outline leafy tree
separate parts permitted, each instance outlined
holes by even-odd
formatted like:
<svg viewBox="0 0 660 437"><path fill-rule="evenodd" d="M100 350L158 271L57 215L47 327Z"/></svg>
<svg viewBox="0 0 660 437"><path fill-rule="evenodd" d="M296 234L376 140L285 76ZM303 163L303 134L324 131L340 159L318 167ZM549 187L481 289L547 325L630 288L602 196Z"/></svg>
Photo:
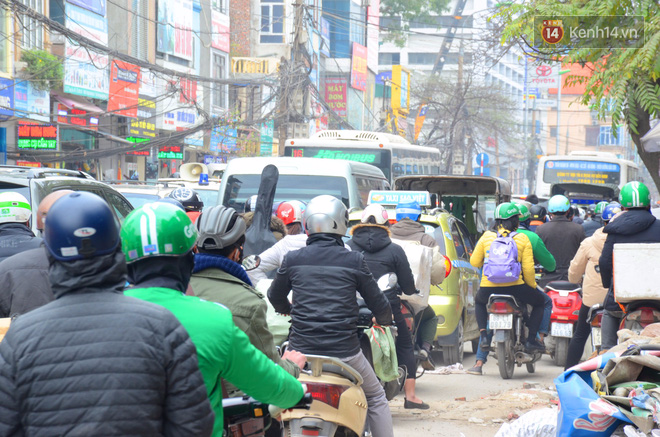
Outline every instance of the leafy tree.
<svg viewBox="0 0 660 437"><path fill-rule="evenodd" d="M47 91L54 89L61 88L64 73L62 63L57 57L44 50L28 50L22 52L20 60L27 63L26 71L29 77L27 77L36 89L43 91Z"/></svg>
<svg viewBox="0 0 660 437"><path fill-rule="evenodd" d="M503 43L518 42L526 53L532 52L541 60L560 60L564 63L578 63L591 69L593 74L589 77L571 75L566 78L568 84L586 84L586 90L579 100L582 104L590 106L603 121L611 117L611 123L615 127L625 123L641 157L656 185L660 187L659 163L660 153L648 153L643 149L640 138L651 129L651 120L660 117L660 4L651 0L567 0L563 3L553 0L534 0L521 4L508 4L498 12L497 17L506 23L502 38ZM565 49L537 49L533 47L534 17L590 16L643 16L645 21L645 43L639 48L614 49L610 48L586 48L577 43Z"/></svg>
<svg viewBox="0 0 660 437"><path fill-rule="evenodd" d="M448 10L449 0L381 0L380 6L381 14L381 21L383 17L402 17L402 22L398 24L392 23L385 27L381 27L381 31L387 32L385 39L393 42L401 48L405 45L407 38L407 33L410 29L410 22L424 23L431 24L433 20L432 16L437 15L441 15Z"/></svg>

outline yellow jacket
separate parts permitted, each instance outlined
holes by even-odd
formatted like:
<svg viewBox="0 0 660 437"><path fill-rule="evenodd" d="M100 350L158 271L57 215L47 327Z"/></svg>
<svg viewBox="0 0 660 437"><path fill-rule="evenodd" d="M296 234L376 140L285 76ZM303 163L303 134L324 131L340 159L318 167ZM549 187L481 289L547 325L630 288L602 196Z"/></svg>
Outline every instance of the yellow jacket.
<svg viewBox="0 0 660 437"><path fill-rule="evenodd" d="M532 246L528 237L521 233L517 233L513 238L516 243L518 251L518 260L521 264L522 278L510 283L493 283L488 280L484 274L482 276L480 285L484 287L501 287L515 285L520 285L524 283L535 289L536 287L533 252ZM470 259L471 265L477 268L482 268L487 257L492 243L497 237L497 233L490 231L486 231L478 241Z"/></svg>

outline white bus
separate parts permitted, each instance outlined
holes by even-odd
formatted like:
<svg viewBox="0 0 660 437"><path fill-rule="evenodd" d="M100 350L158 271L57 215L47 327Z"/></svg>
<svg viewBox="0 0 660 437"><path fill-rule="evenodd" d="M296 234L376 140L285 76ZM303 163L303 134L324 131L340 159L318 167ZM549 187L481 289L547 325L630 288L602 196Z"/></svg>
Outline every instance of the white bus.
<svg viewBox="0 0 660 437"><path fill-rule="evenodd" d="M284 157L305 157L349 160L371 164L381 169L386 178L392 183L395 178L404 175L436 175L440 173L440 151L432 147L413 145L402 137L387 133L350 130L326 130L314 134L311 138L287 139L284 148Z"/></svg>
<svg viewBox="0 0 660 437"><path fill-rule="evenodd" d="M620 188L628 182L638 180L638 166L633 161L617 158L614 154L606 152L575 151L567 155L556 155L540 157L537 172L536 195L540 198L548 198L556 194L563 194L570 198L572 202L586 204L617 198Z"/></svg>

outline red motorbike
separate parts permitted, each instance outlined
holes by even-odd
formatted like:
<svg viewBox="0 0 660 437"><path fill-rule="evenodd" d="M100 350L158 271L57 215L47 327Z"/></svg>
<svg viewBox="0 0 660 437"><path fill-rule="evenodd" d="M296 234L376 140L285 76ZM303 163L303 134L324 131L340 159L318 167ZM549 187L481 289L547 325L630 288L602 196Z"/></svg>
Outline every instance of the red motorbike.
<svg viewBox="0 0 660 437"><path fill-rule="evenodd" d="M569 344L575 330L579 315L580 308L582 304L582 291L580 285L565 281L554 281L547 284L544 291L552 299L553 307L551 316L550 335L553 337L555 346L552 355L555 365L562 367L565 366Z"/></svg>
<svg viewBox="0 0 660 437"><path fill-rule="evenodd" d="M647 326L651 324L660 322L660 302L648 300L642 300L638 301L635 301L625 304L625 314L621 321L620 328L618 329L629 329L638 334Z"/></svg>

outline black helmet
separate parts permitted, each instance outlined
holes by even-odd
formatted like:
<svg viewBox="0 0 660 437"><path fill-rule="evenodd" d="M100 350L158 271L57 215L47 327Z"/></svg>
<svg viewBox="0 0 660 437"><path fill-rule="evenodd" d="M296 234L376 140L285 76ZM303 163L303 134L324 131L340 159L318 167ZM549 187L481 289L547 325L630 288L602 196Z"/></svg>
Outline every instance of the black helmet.
<svg viewBox="0 0 660 437"><path fill-rule="evenodd" d="M203 203L200 197L196 191L190 188L184 187L179 187L169 193L168 197L172 198L180 202L185 208L186 212L197 211L201 211L203 207Z"/></svg>
<svg viewBox="0 0 660 437"><path fill-rule="evenodd" d="M119 247L119 228L112 212L106 201L97 195L87 192L82 191L69 194L57 200L50 209L44 228L44 243L49 253L57 260L67 262L96 257L113 253Z"/></svg>
<svg viewBox="0 0 660 437"><path fill-rule="evenodd" d="M165 197L157 200L156 202L167 203L175 206L185 211L185 207L177 200L171 197Z"/></svg>
<svg viewBox="0 0 660 437"><path fill-rule="evenodd" d="M542 206L537 204L538 205L533 205L530 210L531 218L533 220L545 221L547 215L547 211L545 207Z"/></svg>

